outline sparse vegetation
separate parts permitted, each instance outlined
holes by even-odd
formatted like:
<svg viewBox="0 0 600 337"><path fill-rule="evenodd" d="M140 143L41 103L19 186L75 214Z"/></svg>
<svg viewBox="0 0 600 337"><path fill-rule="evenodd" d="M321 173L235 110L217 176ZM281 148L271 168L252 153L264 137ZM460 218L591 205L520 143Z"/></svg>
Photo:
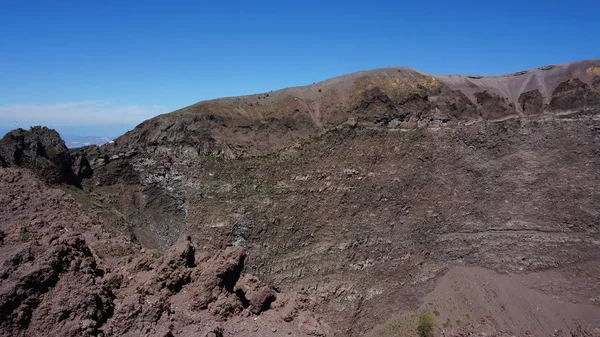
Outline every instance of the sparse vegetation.
<svg viewBox="0 0 600 337"><path fill-rule="evenodd" d="M153 252L151 255L152 258L157 259L161 257L163 255L159 252Z"/></svg>
<svg viewBox="0 0 600 337"><path fill-rule="evenodd" d="M84 191L73 185L69 185L67 191L76 202L84 205L90 203L90 198L86 195Z"/></svg>
<svg viewBox="0 0 600 337"><path fill-rule="evenodd" d="M416 128L416 129L408 131L407 136L408 140L416 142L420 142L428 140L430 136L424 128Z"/></svg>
<svg viewBox="0 0 600 337"><path fill-rule="evenodd" d="M419 336L424 337L433 337L434 319L432 315L428 313L423 313L419 318L419 323L417 329Z"/></svg>
<svg viewBox="0 0 600 337"><path fill-rule="evenodd" d="M377 336L381 337L411 336L414 335L414 328L417 323L418 318L416 314L412 313L402 315L396 318L389 324L377 331Z"/></svg>
<svg viewBox="0 0 600 337"><path fill-rule="evenodd" d="M439 311L435 310L434 309L433 314L437 317L441 316L440 315Z"/></svg>

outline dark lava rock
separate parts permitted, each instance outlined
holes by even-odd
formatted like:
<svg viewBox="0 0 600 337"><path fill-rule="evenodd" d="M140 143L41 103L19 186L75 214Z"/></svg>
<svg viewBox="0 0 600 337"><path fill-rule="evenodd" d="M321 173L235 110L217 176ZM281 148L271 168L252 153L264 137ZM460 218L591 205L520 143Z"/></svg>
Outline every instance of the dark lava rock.
<svg viewBox="0 0 600 337"><path fill-rule="evenodd" d="M387 94L383 92L380 88L377 87L370 90L366 90L362 95L362 98L357 108L360 111L366 114L367 118L376 120L377 123L382 122L386 125L388 120L395 118L401 118L402 121L407 117L403 114L398 114L398 110L393 101Z"/></svg>
<svg viewBox="0 0 600 337"><path fill-rule="evenodd" d="M46 127L36 126L29 130L19 129L14 130L6 134L0 141L0 164L4 167L20 167L32 169L44 182L51 184L56 184L65 183L77 185L77 178L72 169L73 161L67 148L57 131Z"/></svg>
<svg viewBox="0 0 600 337"><path fill-rule="evenodd" d="M485 119L496 119L508 116L516 113L514 105L506 102L504 98L494 93L491 93L487 91L478 92L474 94L478 104L480 105L481 109L480 108L481 117Z"/></svg>
<svg viewBox="0 0 600 337"><path fill-rule="evenodd" d="M441 108L450 112L454 119L474 119L478 116L477 111L477 107L464 93L459 90L454 90L445 105L441 104Z"/></svg>
<svg viewBox="0 0 600 337"><path fill-rule="evenodd" d="M552 95L552 98L549 106L549 110L556 111L560 111L581 110L593 106L600 105L600 93L595 90L589 85L578 79L573 79L562 83L556 88Z"/></svg>
<svg viewBox="0 0 600 337"><path fill-rule="evenodd" d="M97 145L91 145L85 147L70 149L70 154L72 158L72 171L77 177L79 181L86 179L91 178L93 174L92 166L88 159L88 153L97 149Z"/></svg>
<svg viewBox="0 0 600 337"><path fill-rule="evenodd" d="M592 80L591 82L593 87L597 90L600 91L600 76L595 76Z"/></svg>
<svg viewBox="0 0 600 337"><path fill-rule="evenodd" d="M543 97L539 90L536 89L534 90L522 93L519 97L518 102L521 107L524 114L527 115L537 115L543 113Z"/></svg>

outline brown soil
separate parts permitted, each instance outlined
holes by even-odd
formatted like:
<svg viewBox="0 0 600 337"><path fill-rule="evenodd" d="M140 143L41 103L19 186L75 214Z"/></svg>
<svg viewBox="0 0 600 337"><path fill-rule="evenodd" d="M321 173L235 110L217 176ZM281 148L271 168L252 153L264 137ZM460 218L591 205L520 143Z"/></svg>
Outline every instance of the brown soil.
<svg viewBox="0 0 600 337"><path fill-rule="evenodd" d="M495 273L487 269L472 267L454 267L438 280L435 289L424 297L422 305L416 310L395 318L375 329L371 336L415 335L419 315L427 313L433 317L435 335L458 336L472 334L491 336L570 336L571 331L583 322L596 322L600 316L600 307L588 303L588 298L573 296L571 289L560 285L551 294L532 288L532 280L536 287L551 285L561 279L574 277L572 268L560 269L551 273L545 272L532 273L525 275L509 275ZM596 330L587 326L591 335L600 335L600 329ZM599 294L599 284L590 285ZM595 262L595 268L600 267L600 262ZM564 294L557 297L557 293Z"/></svg>

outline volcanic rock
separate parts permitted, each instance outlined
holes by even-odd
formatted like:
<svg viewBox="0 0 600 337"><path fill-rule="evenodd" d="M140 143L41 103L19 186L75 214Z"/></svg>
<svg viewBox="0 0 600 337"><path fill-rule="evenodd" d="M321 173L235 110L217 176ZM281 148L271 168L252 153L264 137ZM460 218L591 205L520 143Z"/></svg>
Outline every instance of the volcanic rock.
<svg viewBox="0 0 600 337"><path fill-rule="evenodd" d="M56 131L45 127L37 126L29 130L19 129L7 133L0 141L0 162L3 167L24 167L33 170L41 179L50 184L57 184L62 183L73 184L77 184L77 178L72 169L72 160L69 152L64 142Z"/></svg>

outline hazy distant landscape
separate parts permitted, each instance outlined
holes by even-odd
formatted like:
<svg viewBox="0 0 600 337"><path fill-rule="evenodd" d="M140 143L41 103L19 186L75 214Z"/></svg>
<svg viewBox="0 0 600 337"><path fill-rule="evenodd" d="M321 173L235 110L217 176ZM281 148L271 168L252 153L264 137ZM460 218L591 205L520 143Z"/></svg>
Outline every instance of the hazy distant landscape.
<svg viewBox="0 0 600 337"><path fill-rule="evenodd" d="M78 126L56 127L55 128L60 134L65 143L68 148L75 148L90 145L102 145L114 139L133 127L126 125L118 125L116 126ZM4 127L0 127L0 138L15 128L8 128ZM19 126L22 128L28 130L30 126Z"/></svg>
<svg viewBox="0 0 600 337"><path fill-rule="evenodd" d="M102 145L112 140L112 137L90 136L82 136L72 135L64 134L66 135L61 135L65 143L68 148L73 148L90 145Z"/></svg>

